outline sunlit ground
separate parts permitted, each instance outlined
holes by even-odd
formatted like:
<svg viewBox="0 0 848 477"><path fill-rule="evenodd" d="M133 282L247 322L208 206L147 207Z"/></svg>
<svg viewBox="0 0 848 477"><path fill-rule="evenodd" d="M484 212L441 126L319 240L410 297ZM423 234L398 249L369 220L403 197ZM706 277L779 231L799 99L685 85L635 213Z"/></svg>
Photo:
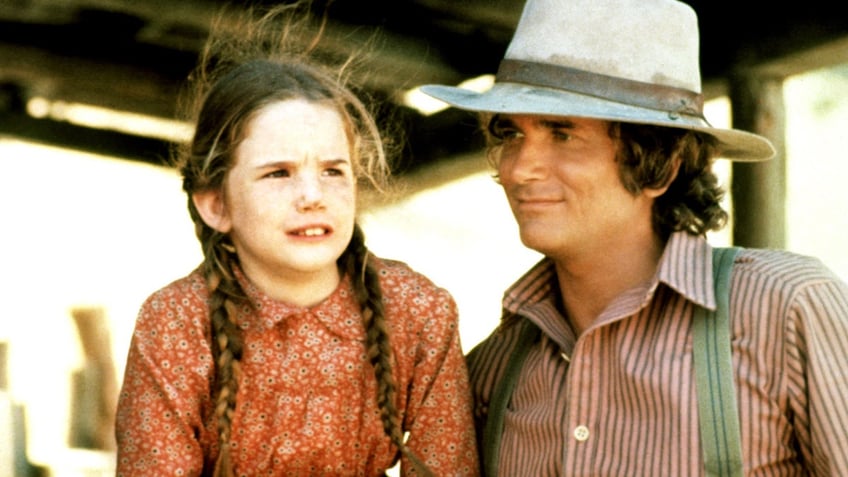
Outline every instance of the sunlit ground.
<svg viewBox="0 0 848 477"><path fill-rule="evenodd" d="M176 175L171 171L156 167L30 145L10 140L0 140L0 199L4 229L0 237L0 280L5 314L0 324L0 342L8 343L8 386L12 399L26 406L30 460L53 467L53 475L84 475L56 463L67 455L70 373L82 365L82 353L69 310L82 305L104 306L108 314L119 382L137 307L150 292L187 273L201 258ZM370 247L380 255L405 261L453 293L461 313L461 335L466 351L496 326L502 290L540 257L522 246L502 193L483 166L480 172L411 196L392 205L364 213L362 219ZM848 254L843 251L848 224L848 195L845 191L848 163L844 156L848 148L844 125L848 123L848 82L845 75L825 74L800 77L787 83L788 128L788 249L822 258L844 278L848 280ZM725 103L716 102L707 113L714 124L723 124ZM727 243L727 233L710 237L717 244ZM0 447L7 447L6 434L0 435Z"/></svg>

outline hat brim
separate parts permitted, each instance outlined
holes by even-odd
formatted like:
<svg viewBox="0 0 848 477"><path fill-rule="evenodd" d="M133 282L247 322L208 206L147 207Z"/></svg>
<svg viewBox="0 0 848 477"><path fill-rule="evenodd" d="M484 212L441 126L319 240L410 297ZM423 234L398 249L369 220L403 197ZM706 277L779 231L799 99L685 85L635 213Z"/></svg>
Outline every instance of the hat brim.
<svg viewBox="0 0 848 477"><path fill-rule="evenodd" d="M458 108L477 112L571 116L688 129L712 135L719 141L720 157L738 161L761 161L771 159L775 154L775 149L769 141L761 136L740 130L716 128L709 125L703 118L685 114L678 114L630 105L597 97L557 89L525 85L516 83L501 82L495 84L488 91L480 93L461 88L439 85L425 85L421 89L424 93Z"/></svg>

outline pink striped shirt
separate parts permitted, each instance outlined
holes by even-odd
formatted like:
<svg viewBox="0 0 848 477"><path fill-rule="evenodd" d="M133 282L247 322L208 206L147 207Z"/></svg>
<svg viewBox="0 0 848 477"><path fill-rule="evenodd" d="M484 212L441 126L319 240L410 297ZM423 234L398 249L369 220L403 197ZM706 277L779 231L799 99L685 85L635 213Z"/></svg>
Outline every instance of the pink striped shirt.
<svg viewBox="0 0 848 477"><path fill-rule="evenodd" d="M520 318L532 320L542 331L540 340L531 347L505 414L498 466L500 476L703 476L690 327L696 305L715 309L710 247L705 240L681 232L672 235L652 281L617 298L580 337L576 337L557 305L558 288L552 262L544 259L505 293L503 325L468 355L478 432L484 425L494 383L501 378L506 360L513 352ZM848 475L848 286L817 260L782 251L746 249L738 254L731 279L730 305L733 365L735 370L745 474L751 476Z"/></svg>

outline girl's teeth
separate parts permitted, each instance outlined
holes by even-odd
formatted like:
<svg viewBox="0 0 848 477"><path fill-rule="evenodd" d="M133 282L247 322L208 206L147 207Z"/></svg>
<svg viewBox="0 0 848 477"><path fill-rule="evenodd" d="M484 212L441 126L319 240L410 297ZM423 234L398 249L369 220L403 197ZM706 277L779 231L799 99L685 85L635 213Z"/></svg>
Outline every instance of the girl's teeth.
<svg viewBox="0 0 848 477"><path fill-rule="evenodd" d="M307 229L302 232L302 235L309 236L315 236L322 235L324 234L324 230L320 228L314 228L310 229Z"/></svg>

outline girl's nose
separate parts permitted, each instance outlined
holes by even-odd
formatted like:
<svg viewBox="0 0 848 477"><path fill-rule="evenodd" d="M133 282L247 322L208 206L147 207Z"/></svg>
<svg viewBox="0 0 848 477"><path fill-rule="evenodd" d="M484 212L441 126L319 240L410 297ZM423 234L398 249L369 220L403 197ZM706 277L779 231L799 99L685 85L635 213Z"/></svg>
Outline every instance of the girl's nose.
<svg viewBox="0 0 848 477"><path fill-rule="evenodd" d="M323 193L320 178L312 174L303 174L298 177L297 182L298 192L295 205L298 211L309 211L323 206Z"/></svg>

